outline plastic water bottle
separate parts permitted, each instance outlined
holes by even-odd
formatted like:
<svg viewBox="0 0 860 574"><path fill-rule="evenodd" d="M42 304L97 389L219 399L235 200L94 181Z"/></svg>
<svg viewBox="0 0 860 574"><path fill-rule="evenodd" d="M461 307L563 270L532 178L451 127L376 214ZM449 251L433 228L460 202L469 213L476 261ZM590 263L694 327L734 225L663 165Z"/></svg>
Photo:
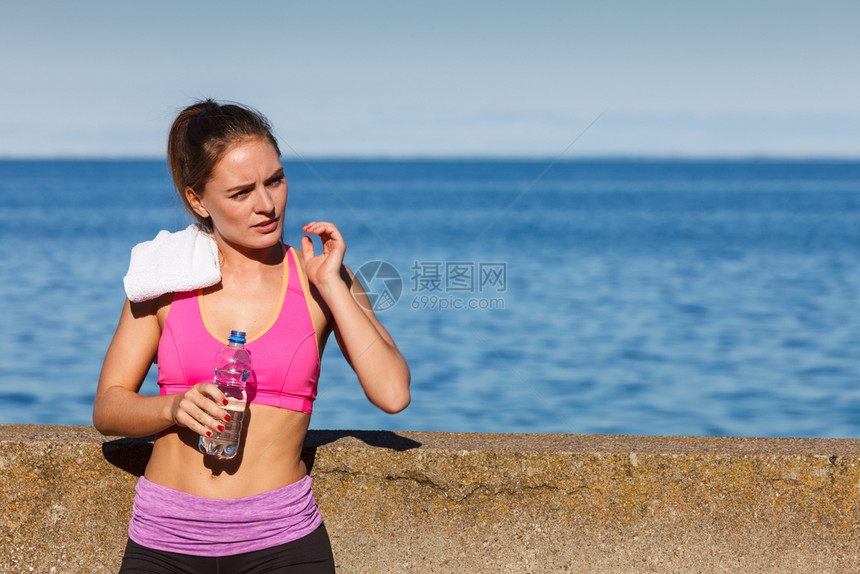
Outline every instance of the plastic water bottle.
<svg viewBox="0 0 860 574"><path fill-rule="evenodd" d="M245 385L251 372L251 364L250 355L244 347L245 341L245 333L240 331L231 331L228 344L216 354L214 364L214 383L225 395L228 403L224 408L230 415L230 421L226 421L222 432L214 432L211 437L201 436L198 443L199 450L205 454L227 459L232 458L237 454L240 441L242 425L247 399Z"/></svg>

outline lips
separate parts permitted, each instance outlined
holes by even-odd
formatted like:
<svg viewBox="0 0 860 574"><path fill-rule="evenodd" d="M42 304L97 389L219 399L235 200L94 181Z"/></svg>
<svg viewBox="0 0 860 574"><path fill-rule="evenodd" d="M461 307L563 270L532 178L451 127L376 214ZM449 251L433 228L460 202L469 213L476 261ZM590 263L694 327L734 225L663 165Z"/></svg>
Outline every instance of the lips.
<svg viewBox="0 0 860 574"><path fill-rule="evenodd" d="M270 232L274 230L277 226L279 218L269 219L253 226L253 228L261 232Z"/></svg>

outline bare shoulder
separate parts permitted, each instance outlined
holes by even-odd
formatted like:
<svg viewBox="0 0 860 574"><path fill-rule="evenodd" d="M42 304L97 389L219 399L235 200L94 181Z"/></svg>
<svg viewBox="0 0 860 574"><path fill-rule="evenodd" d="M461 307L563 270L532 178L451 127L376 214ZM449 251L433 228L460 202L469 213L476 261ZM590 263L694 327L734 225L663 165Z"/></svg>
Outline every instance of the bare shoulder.
<svg viewBox="0 0 860 574"><path fill-rule="evenodd" d="M144 319L148 318L156 320L163 329L164 322L174 297L174 293L166 293L156 298L140 302L128 302L130 314L136 319Z"/></svg>

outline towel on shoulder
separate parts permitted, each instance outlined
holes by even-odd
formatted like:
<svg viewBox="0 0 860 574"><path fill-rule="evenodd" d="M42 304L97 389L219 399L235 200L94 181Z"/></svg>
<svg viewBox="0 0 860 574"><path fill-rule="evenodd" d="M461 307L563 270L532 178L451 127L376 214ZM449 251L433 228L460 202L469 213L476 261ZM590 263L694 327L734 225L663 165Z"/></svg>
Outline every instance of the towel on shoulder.
<svg viewBox="0 0 860 574"><path fill-rule="evenodd" d="M123 280L126 293L131 302L140 302L155 298L166 293L188 291L217 284L221 279L221 275L217 245L211 235L200 224L194 224L179 232L160 231L153 240L140 243L132 249L129 269Z"/></svg>

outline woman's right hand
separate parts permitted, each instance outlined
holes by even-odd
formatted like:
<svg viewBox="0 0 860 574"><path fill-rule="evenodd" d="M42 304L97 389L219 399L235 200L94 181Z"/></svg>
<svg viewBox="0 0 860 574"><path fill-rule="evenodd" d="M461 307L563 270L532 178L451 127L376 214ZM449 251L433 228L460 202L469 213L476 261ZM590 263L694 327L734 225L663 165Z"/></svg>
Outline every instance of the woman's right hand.
<svg viewBox="0 0 860 574"><path fill-rule="evenodd" d="M226 396L212 383L197 383L184 393L175 395L171 410L172 421L176 425L185 427L203 436L211 436L215 432L223 432L225 422L230 421L230 415L218 405L227 405Z"/></svg>

